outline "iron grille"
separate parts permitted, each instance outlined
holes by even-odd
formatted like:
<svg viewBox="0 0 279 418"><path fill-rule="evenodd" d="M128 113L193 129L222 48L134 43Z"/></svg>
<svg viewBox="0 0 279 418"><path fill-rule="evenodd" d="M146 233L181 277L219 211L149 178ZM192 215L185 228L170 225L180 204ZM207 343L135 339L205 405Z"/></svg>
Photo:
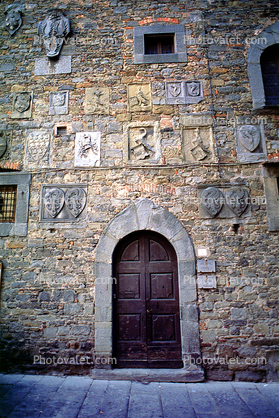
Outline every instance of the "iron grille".
<svg viewBox="0 0 279 418"><path fill-rule="evenodd" d="M17 186L15 185L10 185L8 186L0 186L0 223L14 223L15 221L16 206L17 190Z"/></svg>

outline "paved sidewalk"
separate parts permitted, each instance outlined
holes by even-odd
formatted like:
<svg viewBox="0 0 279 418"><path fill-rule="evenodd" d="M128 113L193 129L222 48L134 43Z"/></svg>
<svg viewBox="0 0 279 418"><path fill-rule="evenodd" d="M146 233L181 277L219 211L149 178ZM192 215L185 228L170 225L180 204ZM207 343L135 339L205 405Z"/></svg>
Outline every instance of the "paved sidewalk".
<svg viewBox="0 0 279 418"><path fill-rule="evenodd" d="M138 382L97 380L88 377L70 376L66 377L11 374L9 375L0 375L0 418L92 418L96 417L119 418L195 418L216 418L220 417L247 418L253 417L268 418L279 418L279 384L275 383L266 384L221 382L195 383L150 383L146 384Z"/></svg>

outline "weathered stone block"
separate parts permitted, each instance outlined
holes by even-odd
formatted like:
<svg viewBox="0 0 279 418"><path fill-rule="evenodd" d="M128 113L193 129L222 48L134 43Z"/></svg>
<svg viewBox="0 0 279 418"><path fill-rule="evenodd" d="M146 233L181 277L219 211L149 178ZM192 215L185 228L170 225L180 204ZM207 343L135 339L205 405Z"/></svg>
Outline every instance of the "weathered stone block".
<svg viewBox="0 0 279 418"><path fill-rule="evenodd" d="M39 302L47 302L51 300L51 297L50 292L42 291L39 295L39 299L38 297Z"/></svg>
<svg viewBox="0 0 279 418"><path fill-rule="evenodd" d="M50 339L54 339L56 338L57 330L59 330L55 327L46 327L48 328L44 328L44 335L43 333L44 338L48 340L48 339L52 340Z"/></svg>
<svg viewBox="0 0 279 418"><path fill-rule="evenodd" d="M64 313L67 315L75 315L81 313L83 309L81 305L82 304L74 303L66 303L64 307Z"/></svg>
<svg viewBox="0 0 279 418"><path fill-rule="evenodd" d="M79 336L88 335L90 334L90 326L88 325L74 325L76 326L72 326L71 330L71 334L75 336Z"/></svg>
<svg viewBox="0 0 279 418"><path fill-rule="evenodd" d="M265 375L265 371L236 371L235 374L235 381L239 382L243 381L256 382L262 382L264 379Z"/></svg>
<svg viewBox="0 0 279 418"><path fill-rule="evenodd" d="M218 368L213 368L215 369L210 369L206 370L206 375L207 379L211 380L224 381L232 381L234 376L234 372L230 370L225 370Z"/></svg>

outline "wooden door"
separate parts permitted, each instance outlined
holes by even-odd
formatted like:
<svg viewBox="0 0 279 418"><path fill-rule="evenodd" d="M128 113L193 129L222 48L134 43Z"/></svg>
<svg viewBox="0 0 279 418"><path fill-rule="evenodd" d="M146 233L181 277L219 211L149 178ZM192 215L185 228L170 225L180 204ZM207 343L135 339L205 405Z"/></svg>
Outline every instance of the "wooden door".
<svg viewBox="0 0 279 418"><path fill-rule="evenodd" d="M117 367L154 367L175 368L182 367L181 354L180 324L179 307L177 263L175 251L169 242L162 235L149 231L139 231L125 237L119 244L114 253L114 276L116 280L113 290L113 319L114 355L117 359Z"/></svg>

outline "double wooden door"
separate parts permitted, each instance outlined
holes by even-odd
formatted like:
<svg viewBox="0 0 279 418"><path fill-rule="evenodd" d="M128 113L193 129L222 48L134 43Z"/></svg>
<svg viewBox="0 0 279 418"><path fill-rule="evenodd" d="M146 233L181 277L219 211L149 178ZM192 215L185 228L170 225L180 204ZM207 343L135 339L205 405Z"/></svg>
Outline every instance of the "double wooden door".
<svg viewBox="0 0 279 418"><path fill-rule="evenodd" d="M114 253L114 275L116 279L113 291L113 336L114 356L117 360L117 367L177 368L182 367L181 352L180 323L178 285L177 262L175 251L169 242L162 235L149 231L139 231L129 235L120 242Z"/></svg>

